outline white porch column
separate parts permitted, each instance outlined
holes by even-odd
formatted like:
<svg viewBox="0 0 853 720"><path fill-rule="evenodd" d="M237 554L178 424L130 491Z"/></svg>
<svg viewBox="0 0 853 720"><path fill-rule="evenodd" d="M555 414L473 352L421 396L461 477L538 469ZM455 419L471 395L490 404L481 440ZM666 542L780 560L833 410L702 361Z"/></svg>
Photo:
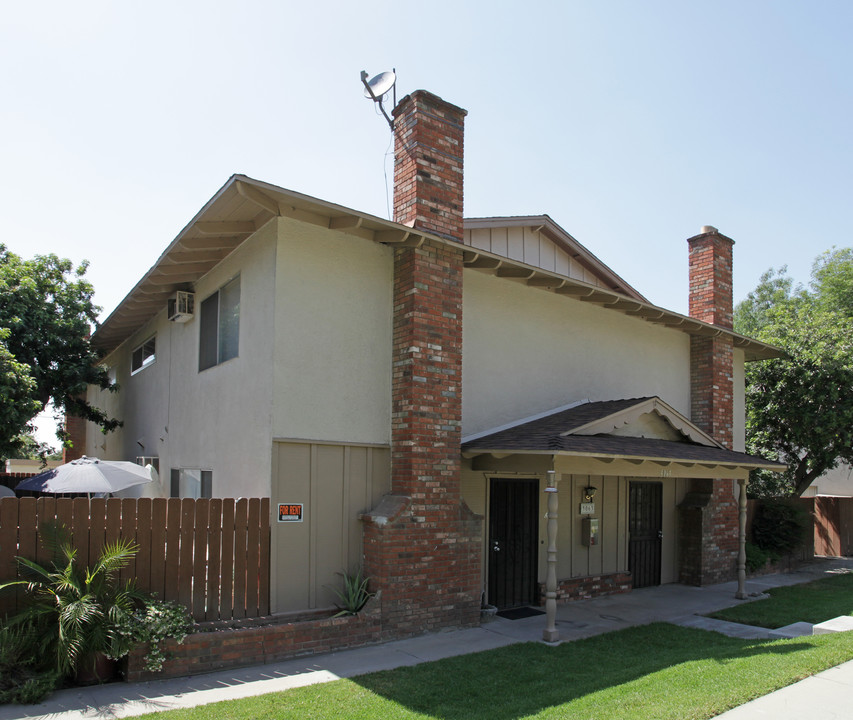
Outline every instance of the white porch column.
<svg viewBox="0 0 853 720"><path fill-rule="evenodd" d="M746 570L745 566L746 562L746 552L745 548L746 538L747 500L746 488L748 480L744 479L738 479L739 493L738 501L739 509L739 541L738 564L738 588L736 594L736 599L745 599L747 596L745 588Z"/></svg>
<svg viewBox="0 0 853 720"><path fill-rule="evenodd" d="M548 479L545 491L547 495L547 566L545 602L546 614L546 626L543 632L543 640L550 642L556 642L559 638L559 633L556 627L557 566L558 501L556 475L555 471L551 470L547 474Z"/></svg>

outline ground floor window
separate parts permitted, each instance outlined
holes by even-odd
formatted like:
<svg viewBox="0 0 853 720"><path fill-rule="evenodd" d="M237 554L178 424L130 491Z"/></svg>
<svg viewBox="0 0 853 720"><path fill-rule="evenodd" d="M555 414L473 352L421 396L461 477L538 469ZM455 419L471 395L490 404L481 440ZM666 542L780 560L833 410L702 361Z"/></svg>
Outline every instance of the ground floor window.
<svg viewBox="0 0 853 720"><path fill-rule="evenodd" d="M174 497L198 499L199 498L212 498L212 471L192 468L171 469L171 490L170 495Z"/></svg>

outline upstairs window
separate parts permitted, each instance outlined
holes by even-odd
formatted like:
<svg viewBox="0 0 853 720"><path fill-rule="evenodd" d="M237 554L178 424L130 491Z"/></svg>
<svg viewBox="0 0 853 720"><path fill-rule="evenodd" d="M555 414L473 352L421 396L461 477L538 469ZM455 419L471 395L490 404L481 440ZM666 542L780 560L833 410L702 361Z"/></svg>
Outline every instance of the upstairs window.
<svg viewBox="0 0 853 720"><path fill-rule="evenodd" d="M134 350L131 359L131 376L144 368L154 363L156 359L156 337L152 337Z"/></svg>
<svg viewBox="0 0 853 720"><path fill-rule="evenodd" d="M240 288L240 280L239 276L202 301L200 310L199 372L238 356L239 342Z"/></svg>

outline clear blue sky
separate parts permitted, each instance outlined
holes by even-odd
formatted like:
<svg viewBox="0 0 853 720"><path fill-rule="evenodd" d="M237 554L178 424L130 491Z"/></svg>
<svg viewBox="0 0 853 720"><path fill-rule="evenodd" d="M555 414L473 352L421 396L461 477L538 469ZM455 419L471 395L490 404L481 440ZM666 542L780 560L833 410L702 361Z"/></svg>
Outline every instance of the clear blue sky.
<svg viewBox="0 0 853 720"><path fill-rule="evenodd" d="M744 298L766 268L787 265L795 279L806 282L813 257L832 246L849 246L853 64L853 3L846 0L787 2L782 0L534 2L314 2L89 2L7 3L0 21L0 65L3 69L0 139L2 241L20 255L54 252L78 262L88 258L97 301L109 313L180 230L235 171L379 216L387 216L384 172L391 173L389 129L363 95L358 73L398 69L398 96L423 87L466 109L465 216L548 214L653 302L683 313L687 308L687 238L709 223L735 239L735 301Z"/></svg>

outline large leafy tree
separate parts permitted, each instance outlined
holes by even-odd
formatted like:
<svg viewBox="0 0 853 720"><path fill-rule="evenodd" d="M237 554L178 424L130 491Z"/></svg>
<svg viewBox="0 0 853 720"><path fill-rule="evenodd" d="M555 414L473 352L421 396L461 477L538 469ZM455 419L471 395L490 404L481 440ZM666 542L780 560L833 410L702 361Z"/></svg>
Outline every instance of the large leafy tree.
<svg viewBox="0 0 853 720"><path fill-rule="evenodd" d="M120 423L86 401L85 392L89 384L111 388L106 368L98 364L99 356L89 342L90 327L95 324L100 308L93 304L93 286L84 278L88 263L83 263L75 269L70 261L51 254L24 260L0 244L0 414L0 455L5 456L24 446L26 433L32 430L32 420L38 412L52 403L58 416L66 414L82 417L99 425L106 431L115 429ZM68 441L61 428L57 434L64 441Z"/></svg>
<svg viewBox="0 0 853 720"><path fill-rule="evenodd" d="M853 463L853 248L826 251L815 260L809 288L795 287L785 268L765 273L756 289L735 310L735 329L778 346L788 354L787 358L751 363L747 368L747 445L750 452L780 459L789 469L781 478L759 473L751 483L754 495L802 494L813 481L842 462Z"/></svg>

